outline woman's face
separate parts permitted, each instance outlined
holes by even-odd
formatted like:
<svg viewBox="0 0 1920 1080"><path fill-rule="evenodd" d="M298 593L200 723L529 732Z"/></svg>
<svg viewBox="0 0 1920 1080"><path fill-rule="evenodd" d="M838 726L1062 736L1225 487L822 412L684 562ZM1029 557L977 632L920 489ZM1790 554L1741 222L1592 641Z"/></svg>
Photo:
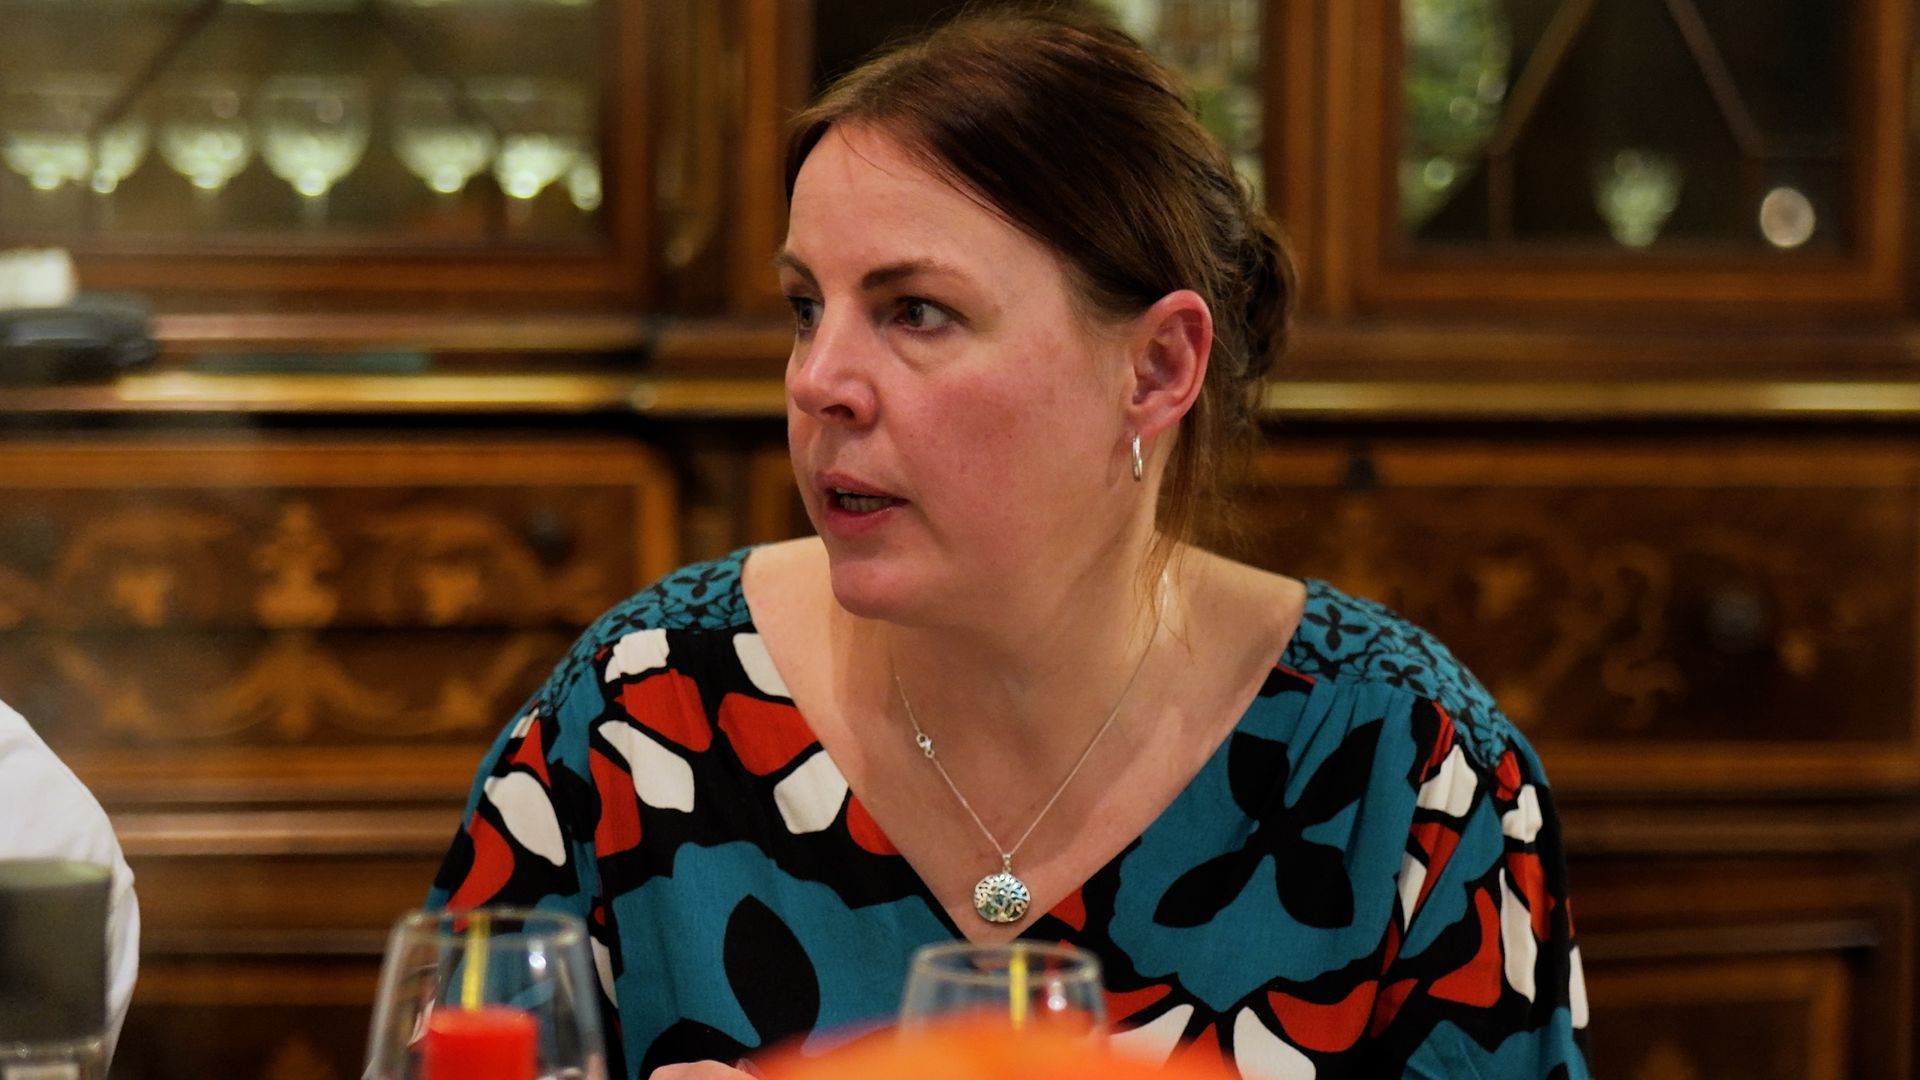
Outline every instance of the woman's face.
<svg viewBox="0 0 1920 1080"><path fill-rule="evenodd" d="M1094 332L1074 310L1063 269L1051 250L913 160L891 137L868 127L834 127L808 156L796 179L779 279L795 311L796 335L786 374L790 451L807 512L829 550L836 598L853 613L927 626L991 617L1036 582L1070 582L1102 555L1124 551L1145 496L1128 472L1124 448L1129 371L1117 332Z"/></svg>

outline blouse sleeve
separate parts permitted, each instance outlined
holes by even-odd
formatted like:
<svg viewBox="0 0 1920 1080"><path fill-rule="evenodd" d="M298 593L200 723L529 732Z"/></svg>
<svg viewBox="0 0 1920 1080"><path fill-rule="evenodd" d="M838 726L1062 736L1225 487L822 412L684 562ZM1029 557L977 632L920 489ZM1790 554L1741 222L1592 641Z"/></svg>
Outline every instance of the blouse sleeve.
<svg viewBox="0 0 1920 1080"><path fill-rule="evenodd" d="M494 743L478 769L462 823L436 877L428 906L462 910L486 904L564 909L584 919L592 915L592 865L591 836L591 817L582 818L582 801L592 795L562 754L553 703L560 698L565 668L527 703Z"/></svg>
<svg viewBox="0 0 1920 1080"><path fill-rule="evenodd" d="M1378 1074L1411 1077L1585 1080L1586 1005L1583 976L1569 908L1560 827L1538 758L1517 733L1510 733L1490 764L1439 705L1421 701L1430 738L1417 774L1418 795L1400 873L1396 924L1389 930L1388 955L1370 1024L1374 1046L1383 1056Z"/></svg>

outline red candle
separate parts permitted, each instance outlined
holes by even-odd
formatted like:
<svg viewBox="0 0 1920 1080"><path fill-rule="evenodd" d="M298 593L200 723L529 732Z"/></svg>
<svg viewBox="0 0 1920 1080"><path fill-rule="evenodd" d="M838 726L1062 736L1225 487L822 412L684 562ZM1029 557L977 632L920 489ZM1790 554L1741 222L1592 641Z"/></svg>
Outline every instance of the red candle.
<svg viewBox="0 0 1920 1080"><path fill-rule="evenodd" d="M422 1043L422 1080L536 1080L537 1022L529 1012L507 1006L491 1005L474 1009L438 1008L429 1017Z"/></svg>

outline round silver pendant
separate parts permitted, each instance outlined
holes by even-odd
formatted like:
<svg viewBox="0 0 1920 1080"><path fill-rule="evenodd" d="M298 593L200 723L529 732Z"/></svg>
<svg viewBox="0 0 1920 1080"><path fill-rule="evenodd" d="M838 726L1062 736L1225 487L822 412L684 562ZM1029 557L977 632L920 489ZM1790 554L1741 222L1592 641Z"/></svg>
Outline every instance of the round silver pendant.
<svg viewBox="0 0 1920 1080"><path fill-rule="evenodd" d="M1002 871L990 875L980 880L974 891L974 902L977 913L987 922L1003 924L1017 922L1027 913L1031 898L1027 886L1010 872Z"/></svg>

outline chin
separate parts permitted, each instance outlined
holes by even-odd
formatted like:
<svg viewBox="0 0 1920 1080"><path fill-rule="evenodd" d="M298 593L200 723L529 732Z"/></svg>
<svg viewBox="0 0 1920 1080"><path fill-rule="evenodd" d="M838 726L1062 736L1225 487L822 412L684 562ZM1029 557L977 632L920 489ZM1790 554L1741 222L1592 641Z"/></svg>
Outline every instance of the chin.
<svg viewBox="0 0 1920 1080"><path fill-rule="evenodd" d="M923 575L912 572L896 559L877 555L854 555L828 545L831 590L837 603L855 617L913 625L926 622L928 609L934 602L934 593Z"/></svg>

